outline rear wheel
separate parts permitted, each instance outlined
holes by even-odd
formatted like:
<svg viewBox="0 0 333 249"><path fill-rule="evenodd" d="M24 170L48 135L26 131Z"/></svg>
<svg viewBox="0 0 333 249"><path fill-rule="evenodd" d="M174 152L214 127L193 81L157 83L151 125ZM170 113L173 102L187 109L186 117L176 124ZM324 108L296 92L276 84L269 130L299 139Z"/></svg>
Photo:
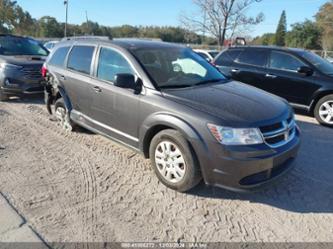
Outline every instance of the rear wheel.
<svg viewBox="0 0 333 249"><path fill-rule="evenodd" d="M163 184L172 189L182 192L188 191L199 183L201 179L201 174L198 161L194 152L186 140L181 133L175 130L163 130L152 139L150 147L150 156L156 175Z"/></svg>
<svg viewBox="0 0 333 249"><path fill-rule="evenodd" d="M72 121L71 121L68 110L64 102L63 98L61 98L57 100L55 104L55 115L56 119L60 122L61 127L66 131L70 132L74 130L75 128L75 123Z"/></svg>
<svg viewBox="0 0 333 249"><path fill-rule="evenodd" d="M328 95L320 99L316 105L314 112L315 117L319 123L326 126L333 127L333 95Z"/></svg>
<svg viewBox="0 0 333 249"><path fill-rule="evenodd" d="M0 101L7 101L9 98L10 97L2 92L4 91L0 89Z"/></svg>

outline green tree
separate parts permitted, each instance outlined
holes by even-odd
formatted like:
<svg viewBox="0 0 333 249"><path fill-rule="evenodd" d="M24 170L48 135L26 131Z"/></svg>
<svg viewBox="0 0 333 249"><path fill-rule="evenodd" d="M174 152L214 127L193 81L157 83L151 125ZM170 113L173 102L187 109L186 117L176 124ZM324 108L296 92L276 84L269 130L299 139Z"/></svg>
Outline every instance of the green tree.
<svg viewBox="0 0 333 249"><path fill-rule="evenodd" d="M323 5L319 10L315 17L316 17L316 21L317 25L321 28L322 32L322 38L321 40L323 49L326 50L333 50L333 1L331 0Z"/></svg>
<svg viewBox="0 0 333 249"><path fill-rule="evenodd" d="M308 49L321 49L320 38L321 40L321 31L317 25L313 22L309 20L306 20L306 21L292 25L292 29L289 33L288 31L286 38L286 42L287 46L292 47L298 47Z"/></svg>
<svg viewBox="0 0 333 249"><path fill-rule="evenodd" d="M287 24L286 13L287 12L283 11L280 18L278 26L276 31L275 38L275 45L280 46L285 46L285 42L287 30Z"/></svg>
<svg viewBox="0 0 333 249"><path fill-rule="evenodd" d="M16 34L21 35L25 35L36 36L38 35L37 30L37 25L36 20L33 19L29 13L23 10L20 6L16 6L15 11L15 15L16 17L13 23L14 30L12 31Z"/></svg>
<svg viewBox="0 0 333 249"><path fill-rule="evenodd" d="M39 36L42 37L53 37L51 38L59 37L63 37L63 31L62 27L57 21L54 17L46 16L44 16L38 20L39 32Z"/></svg>
<svg viewBox="0 0 333 249"><path fill-rule="evenodd" d="M261 36L255 38L251 43L255 45L273 45L275 42L275 34L273 33L266 33Z"/></svg>
<svg viewBox="0 0 333 249"><path fill-rule="evenodd" d="M0 32L3 33L9 33L11 32L13 28L13 24L16 18L15 13L16 1L6 0L0 0Z"/></svg>

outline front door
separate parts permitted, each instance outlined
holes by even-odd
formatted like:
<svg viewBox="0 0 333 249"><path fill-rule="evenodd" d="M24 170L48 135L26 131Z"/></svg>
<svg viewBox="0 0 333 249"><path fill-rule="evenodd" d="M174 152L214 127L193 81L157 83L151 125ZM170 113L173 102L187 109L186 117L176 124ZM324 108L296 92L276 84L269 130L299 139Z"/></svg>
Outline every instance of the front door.
<svg viewBox="0 0 333 249"><path fill-rule="evenodd" d="M138 125L137 125L140 101L140 95L134 93L134 90L120 88L114 85L113 82L116 74L126 73L127 74L135 74L133 69L127 59L118 51L112 48L102 47L99 52L99 56L97 61L96 78L92 80L89 89L92 96L92 103L89 116L96 125L105 133L117 139L133 146L137 148L138 142Z"/></svg>
<svg viewBox="0 0 333 249"><path fill-rule="evenodd" d="M289 102L304 105L309 105L308 101L310 100L312 95L319 87L316 83L315 75L307 76L303 74L297 73L298 69L302 66L308 66L307 64L295 56L286 52L278 51L273 50L270 55L268 67L266 77L265 83L267 86L267 91L271 92L288 100Z"/></svg>

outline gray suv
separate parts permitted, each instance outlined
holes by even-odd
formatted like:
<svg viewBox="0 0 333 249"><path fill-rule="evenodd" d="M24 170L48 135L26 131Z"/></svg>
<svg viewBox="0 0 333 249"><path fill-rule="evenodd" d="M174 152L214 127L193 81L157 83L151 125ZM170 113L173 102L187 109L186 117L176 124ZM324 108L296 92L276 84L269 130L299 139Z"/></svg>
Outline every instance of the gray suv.
<svg viewBox="0 0 333 249"><path fill-rule="evenodd" d="M43 64L48 54L48 51L36 41L30 38L8 35L0 35L0 101L5 101L11 96L20 96L24 94L30 94L43 93L43 86L44 78L42 77L41 70Z"/></svg>
<svg viewBox="0 0 333 249"><path fill-rule="evenodd" d="M217 186L236 191L247 191L271 181L289 170L298 151L300 142L299 131L294 119L294 114L287 102L280 98L250 86L226 79L217 69L189 48L168 43L128 39L108 41L96 39L77 40L73 39L59 44L49 57L43 69L44 74L48 82L45 95L48 110L55 115L65 129L70 131L78 125L106 136L142 153L145 158L150 158L156 174L165 185L178 191L186 191L194 187L203 179L206 184Z"/></svg>

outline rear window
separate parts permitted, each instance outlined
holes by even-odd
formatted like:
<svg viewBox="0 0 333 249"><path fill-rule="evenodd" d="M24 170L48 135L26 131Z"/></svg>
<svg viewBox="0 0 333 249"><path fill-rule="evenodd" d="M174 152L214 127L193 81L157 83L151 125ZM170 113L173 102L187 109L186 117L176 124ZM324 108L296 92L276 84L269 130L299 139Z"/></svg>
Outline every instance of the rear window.
<svg viewBox="0 0 333 249"><path fill-rule="evenodd" d="M262 50L255 50L251 49L249 50L244 50L237 59L236 62L240 63L245 64L263 67L264 66L267 64L267 55L266 51Z"/></svg>
<svg viewBox="0 0 333 249"><path fill-rule="evenodd" d="M91 46L74 46L71 51L69 56L68 61L67 67L78 72L86 74L90 74L92 59L95 47Z"/></svg>
<svg viewBox="0 0 333 249"><path fill-rule="evenodd" d="M70 47L59 47L54 53L49 61L50 66L51 65L58 66L64 66L64 62L69 51Z"/></svg>
<svg viewBox="0 0 333 249"><path fill-rule="evenodd" d="M232 62L236 60L241 53L243 51L239 49L229 49L222 53L217 59L215 63L218 65L222 65L225 62Z"/></svg>

